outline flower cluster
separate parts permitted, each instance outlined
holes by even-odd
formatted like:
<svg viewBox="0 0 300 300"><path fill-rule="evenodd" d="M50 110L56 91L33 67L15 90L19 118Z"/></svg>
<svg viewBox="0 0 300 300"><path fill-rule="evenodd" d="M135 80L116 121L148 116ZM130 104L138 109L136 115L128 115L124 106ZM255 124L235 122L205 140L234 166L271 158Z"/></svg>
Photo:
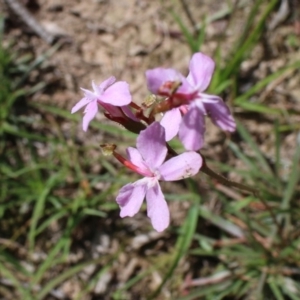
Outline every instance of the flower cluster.
<svg viewBox="0 0 300 300"><path fill-rule="evenodd" d="M85 96L72 108L72 114L85 106L82 128L86 131L92 119L96 116L99 106L103 108L105 117L122 125L128 130L138 134L136 148L127 147L127 159L118 153L115 145L102 145L103 150L112 154L127 168L143 176L140 180L122 187L116 199L121 209L120 217L132 217L138 212L145 197L146 199L148 216L151 220L153 227L158 231L162 231L168 227L170 218L168 207L158 181L175 181L190 177L198 173L202 165L202 158L197 151L204 145L205 121L205 116L208 115L214 123L222 129L231 132L235 130L235 122L227 106L220 97L203 93L210 83L215 67L213 60L202 53L197 53L192 56L189 66L189 73L187 77L173 69L157 68L146 71L146 77L148 89L153 94L162 98L159 103L154 98L148 99L140 106L132 102L128 84L122 81L116 82L116 78L110 77L98 86L92 81L93 92L82 88ZM177 155L166 143L176 136L177 134L187 152ZM159 113L163 113L162 119L158 123L154 116Z"/></svg>

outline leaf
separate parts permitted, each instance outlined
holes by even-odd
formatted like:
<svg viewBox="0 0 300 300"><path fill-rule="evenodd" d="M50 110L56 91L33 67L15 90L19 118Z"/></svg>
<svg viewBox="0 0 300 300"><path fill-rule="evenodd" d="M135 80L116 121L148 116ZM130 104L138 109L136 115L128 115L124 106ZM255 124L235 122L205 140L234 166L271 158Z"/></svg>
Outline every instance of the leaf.
<svg viewBox="0 0 300 300"><path fill-rule="evenodd" d="M246 129L240 122L237 122L237 129L242 138L244 139L251 148L255 154L255 155L260 167L262 168L271 175L273 174L273 173L266 159L263 154Z"/></svg>
<svg viewBox="0 0 300 300"><path fill-rule="evenodd" d="M156 299L165 284L172 276L181 259L185 256L188 250L193 239L193 236L195 232L198 219L198 212L200 199L199 195L195 195L196 200L194 205L192 205L190 209L183 225L179 236L176 243L174 254L174 259L170 267L158 288L155 291L150 297L150 299Z"/></svg>
<svg viewBox="0 0 300 300"><path fill-rule="evenodd" d="M35 236L37 235L36 230L37 225L40 218L43 216L45 203L46 202L46 198L55 184L61 179L62 175L61 173L57 173L57 174L52 175L46 183L44 188L40 191L40 194L36 201L33 213L31 220L29 232L28 237L30 250L33 251L35 240Z"/></svg>
<svg viewBox="0 0 300 300"><path fill-rule="evenodd" d="M210 211L205 206L201 205L199 211L200 216L204 218L213 224L217 226L221 229L238 238L244 238L244 234L242 230L239 227L232 223L227 220L224 219L220 216L218 216L214 214Z"/></svg>
<svg viewBox="0 0 300 300"><path fill-rule="evenodd" d="M37 300L41 300L54 288L58 285L62 283L67 279L71 277L79 272L89 265L93 265L98 264L102 259L103 261L103 257L100 258L91 260L77 265L68 269L59 275L55 277L46 283L40 291L37 296ZM109 261L108 265L112 264Z"/></svg>

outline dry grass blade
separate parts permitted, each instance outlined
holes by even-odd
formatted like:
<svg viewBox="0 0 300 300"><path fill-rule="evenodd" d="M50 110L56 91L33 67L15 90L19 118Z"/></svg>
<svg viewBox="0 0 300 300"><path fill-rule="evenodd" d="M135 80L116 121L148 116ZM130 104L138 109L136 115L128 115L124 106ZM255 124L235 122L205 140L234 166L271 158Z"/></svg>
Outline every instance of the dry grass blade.
<svg viewBox="0 0 300 300"><path fill-rule="evenodd" d="M30 27L30 29L43 39L43 40L49 44L51 44L54 42L55 38L54 36L45 30L42 26L32 15L18 0L5 0L5 1L10 8L26 25Z"/></svg>

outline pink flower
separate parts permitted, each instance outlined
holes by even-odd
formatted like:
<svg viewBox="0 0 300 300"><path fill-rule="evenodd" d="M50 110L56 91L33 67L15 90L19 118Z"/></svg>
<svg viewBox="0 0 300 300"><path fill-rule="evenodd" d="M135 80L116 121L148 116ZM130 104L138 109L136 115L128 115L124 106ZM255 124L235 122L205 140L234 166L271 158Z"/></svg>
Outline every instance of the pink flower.
<svg viewBox="0 0 300 300"><path fill-rule="evenodd" d="M205 127L204 115L209 115L213 122L222 129L230 132L235 130L236 125L228 107L220 97L203 93L207 88L211 80L214 70L215 65L213 60L209 57L199 52L193 55L189 67L190 71L186 79L178 72L172 69L165 69L159 68L147 71L146 74L148 87L151 92L159 95L173 97L182 100L183 105L166 112L161 122L166 131L166 140L169 141L178 133L179 138L187 150L198 150L203 146ZM181 82L180 86L175 92L167 88L172 86L169 82L177 82Z"/></svg>
<svg viewBox="0 0 300 300"><path fill-rule="evenodd" d="M83 130L86 131L90 122L96 115L98 111L98 104L107 110L110 114L119 111L119 108L114 107L126 107L131 101L131 96L128 84L123 81L115 82L116 80L114 76L112 76L104 81L98 86L92 81L93 92L82 88L84 93L84 97L72 108L71 113L75 113L80 109L85 106L83 121ZM126 110L125 114L130 113Z"/></svg>
<svg viewBox="0 0 300 300"><path fill-rule="evenodd" d="M126 216L133 217L139 210L146 196L147 206L147 214L150 219L155 230L160 232L167 228L169 224L169 210L159 184L159 180L166 181L174 181L183 179L195 175L199 170L202 164L202 158L197 152L188 152L184 153L165 161L166 156L168 152L165 141L165 130L158 122L154 122L138 135L136 148L131 147L127 149L128 160L123 160L124 165L145 177L135 182L128 184L122 187L116 199L121 209L120 216L125 218ZM123 159L117 158L121 161Z"/></svg>

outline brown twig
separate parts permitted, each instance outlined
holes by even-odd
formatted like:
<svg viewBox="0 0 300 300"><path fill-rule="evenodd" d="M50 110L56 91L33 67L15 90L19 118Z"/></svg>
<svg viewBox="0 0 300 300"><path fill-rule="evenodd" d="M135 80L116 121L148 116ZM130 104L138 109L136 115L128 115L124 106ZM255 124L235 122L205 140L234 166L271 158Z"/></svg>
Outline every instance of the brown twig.
<svg viewBox="0 0 300 300"><path fill-rule="evenodd" d="M49 44L53 43L55 39L55 37L44 29L41 25L32 15L19 1L15 0L4 0L11 10L29 27L39 36L45 41Z"/></svg>
<svg viewBox="0 0 300 300"><path fill-rule="evenodd" d="M188 5L184 0L180 0L181 4L186 15L189 21L192 26L195 33L198 34L198 30L197 25L188 6Z"/></svg>

